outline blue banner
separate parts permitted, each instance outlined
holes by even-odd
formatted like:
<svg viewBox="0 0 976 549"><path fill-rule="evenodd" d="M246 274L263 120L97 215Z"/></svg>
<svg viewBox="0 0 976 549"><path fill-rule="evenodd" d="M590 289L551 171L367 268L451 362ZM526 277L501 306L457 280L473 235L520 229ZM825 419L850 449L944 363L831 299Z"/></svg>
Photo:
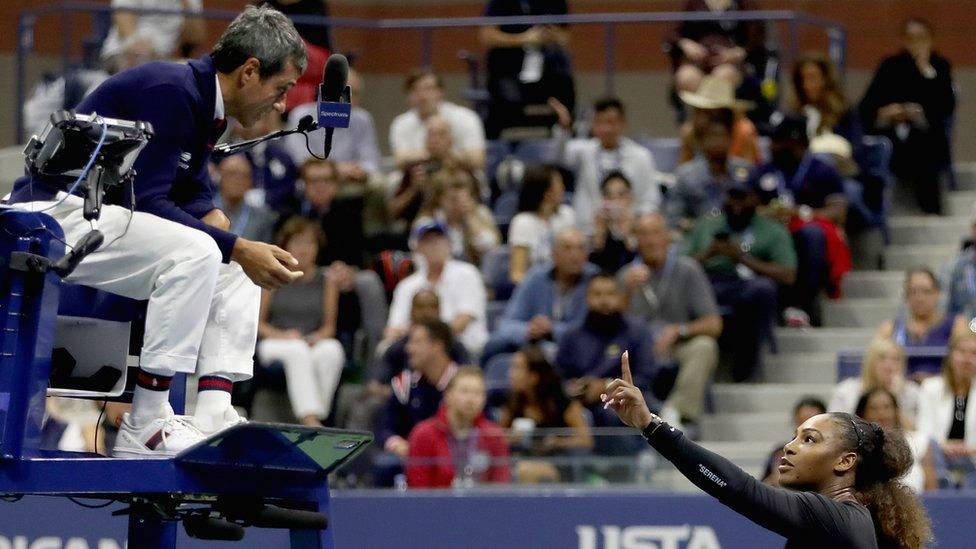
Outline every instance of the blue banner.
<svg viewBox="0 0 976 549"><path fill-rule="evenodd" d="M358 491L333 493L331 523L338 548L476 548L676 549L709 549L782 548L784 539L759 528L705 495L680 495L644 492L552 490L530 492L480 492L456 495L451 492L394 492ZM126 517L112 517L110 512L123 507L117 503L103 509L84 509L63 498L29 497L15 503L0 503L0 549L125 549ZM939 547L972 547L972 535L967 526L976 514L976 494L940 493L925 497ZM205 542L187 538L180 528L180 549L226 548L288 548L288 533L282 530L248 529L243 542Z"/></svg>

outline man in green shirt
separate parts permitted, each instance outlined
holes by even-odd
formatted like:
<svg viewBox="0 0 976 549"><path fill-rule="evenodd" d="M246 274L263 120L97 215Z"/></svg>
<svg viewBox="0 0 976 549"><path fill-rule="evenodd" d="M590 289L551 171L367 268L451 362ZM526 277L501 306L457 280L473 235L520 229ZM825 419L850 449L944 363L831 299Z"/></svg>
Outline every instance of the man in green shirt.
<svg viewBox="0 0 976 549"><path fill-rule="evenodd" d="M724 323L723 346L732 356L734 381L749 380L759 369L760 345L772 326L777 307L778 287L792 285L796 276L797 259L792 238L783 225L774 220L755 214L760 201L756 191L748 182L735 181L727 187L725 203L721 213L707 214L698 219L685 240L686 253L701 263L713 287L719 306L730 320Z"/></svg>

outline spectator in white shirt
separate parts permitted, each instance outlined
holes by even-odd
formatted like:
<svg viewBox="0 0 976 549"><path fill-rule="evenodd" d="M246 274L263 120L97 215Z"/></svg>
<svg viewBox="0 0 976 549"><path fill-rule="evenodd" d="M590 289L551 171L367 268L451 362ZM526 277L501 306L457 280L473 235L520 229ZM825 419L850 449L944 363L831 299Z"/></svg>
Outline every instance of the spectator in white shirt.
<svg viewBox="0 0 976 549"><path fill-rule="evenodd" d="M352 106L349 128L336 128L334 132L333 144L329 158L336 163L340 181L366 182L370 177L380 174L380 155L373 116L361 106L361 98L363 91L362 80L356 71L350 69L347 82L350 88L350 101ZM317 156L324 156L324 137L326 129L322 128L310 133L307 138L301 134L293 134L283 139L286 147L296 166L302 165L310 157L309 146ZM288 127L296 127L302 118L309 115L317 117L317 101L296 106L288 115Z"/></svg>
<svg viewBox="0 0 976 549"><path fill-rule="evenodd" d="M426 159L426 122L431 116L439 115L445 119L450 126L453 146L452 152L466 169L481 170L485 164L485 138L483 125L480 119L474 111L443 100L443 85L439 76L428 70L414 72L408 77L405 84L411 109L395 118L390 127L390 144L398 166L403 167Z"/></svg>
<svg viewBox="0 0 976 549"><path fill-rule="evenodd" d="M511 249L511 257L509 274L512 282L518 285L530 267L551 260L554 237L564 228L573 227L576 223L576 217L571 207L562 203L565 189L562 177L559 171L551 166L542 165L532 167L526 170L521 187L517 208L518 213L513 218L509 227L508 242Z"/></svg>
<svg viewBox="0 0 976 549"><path fill-rule="evenodd" d="M595 102L592 128L593 138L567 140L572 120L568 110L554 99L549 104L557 111L560 125L564 131L558 131L560 162L575 173L574 209L581 223L580 228L588 234L592 234L595 209L601 205L601 184L610 172L619 171L632 183L634 213L652 213L659 209L661 202L658 175L653 157L647 149L625 136L626 124L624 104L617 98L604 98Z"/></svg>
<svg viewBox="0 0 976 549"><path fill-rule="evenodd" d="M440 318L451 326L453 332L471 354L478 356L488 338L486 319L486 291L478 269L469 263L451 259L451 246L446 234L448 230L441 222L433 221L417 227L414 232L418 270L400 282L394 291L384 340L394 340L405 335L410 323L411 302L414 295L423 289L433 289L441 300Z"/></svg>
<svg viewBox="0 0 976 549"><path fill-rule="evenodd" d="M104 43L101 56L111 72L114 65L133 42L144 39L151 43L157 57L167 58L181 55L180 48L185 45L194 46L202 43L206 36L204 21L198 17L186 18L181 14L144 14L132 11L115 11L112 15L112 26ZM111 8L135 8L198 12L202 10L202 0L111 0Z"/></svg>

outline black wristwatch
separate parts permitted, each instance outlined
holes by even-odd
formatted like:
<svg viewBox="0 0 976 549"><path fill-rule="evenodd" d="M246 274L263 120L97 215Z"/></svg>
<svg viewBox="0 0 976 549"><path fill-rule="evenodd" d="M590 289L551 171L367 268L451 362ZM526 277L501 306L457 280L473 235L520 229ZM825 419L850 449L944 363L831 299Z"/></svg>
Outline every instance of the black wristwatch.
<svg viewBox="0 0 976 549"><path fill-rule="evenodd" d="M660 428L664 423L662 419L656 415L652 415L651 422L640 432L645 439L650 440L650 438L658 428Z"/></svg>

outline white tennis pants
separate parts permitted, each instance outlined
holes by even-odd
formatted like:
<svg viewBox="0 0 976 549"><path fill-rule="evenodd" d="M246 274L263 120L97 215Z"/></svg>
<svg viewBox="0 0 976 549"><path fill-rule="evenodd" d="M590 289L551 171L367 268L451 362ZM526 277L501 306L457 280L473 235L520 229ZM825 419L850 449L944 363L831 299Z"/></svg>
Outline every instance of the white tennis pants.
<svg viewBox="0 0 976 549"><path fill-rule="evenodd" d="M168 376L178 372L225 376L236 382L252 376L260 297L260 289L245 274L238 263L222 264L220 251L212 238L204 232L143 212L135 212L124 235L115 241L125 230L131 211L119 206L105 205L97 224L105 238L101 247L85 258L66 281L87 286L138 300L149 300L140 365L147 372ZM64 231L67 244L72 245L91 229L89 223L82 215L83 199L71 194L60 204L44 212L58 221ZM16 208L38 211L51 207L56 201L14 204ZM59 192L58 199L66 195Z"/></svg>
<svg viewBox="0 0 976 549"><path fill-rule="evenodd" d="M345 361L344 349L336 339L324 339L311 346L301 339L263 339L257 346L258 357L262 364L267 365L276 361L281 362L286 376L287 391L294 415L299 420L311 415L321 419L328 418L339 382Z"/></svg>

